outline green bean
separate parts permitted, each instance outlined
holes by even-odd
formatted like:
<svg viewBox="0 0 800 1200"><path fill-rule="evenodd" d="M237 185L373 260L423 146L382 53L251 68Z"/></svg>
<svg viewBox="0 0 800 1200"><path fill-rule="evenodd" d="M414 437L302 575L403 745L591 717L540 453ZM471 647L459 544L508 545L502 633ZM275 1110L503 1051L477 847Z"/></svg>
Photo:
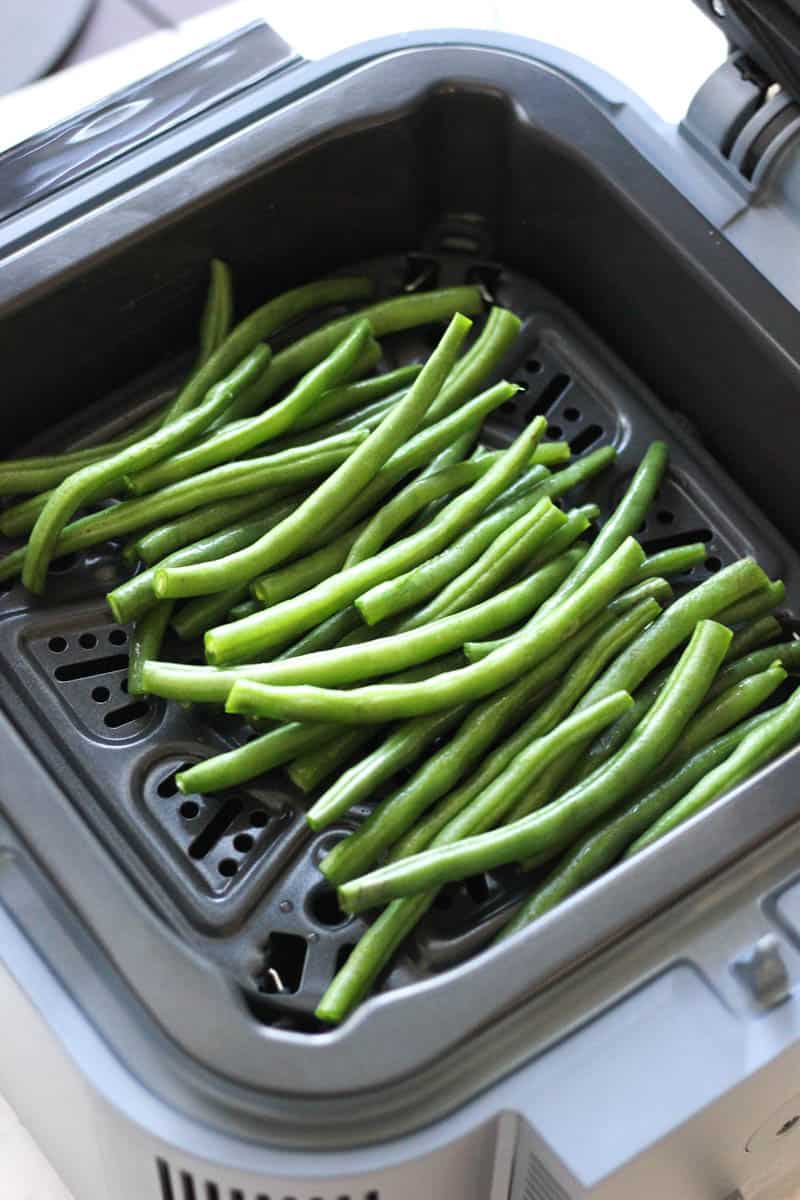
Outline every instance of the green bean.
<svg viewBox="0 0 800 1200"><path fill-rule="evenodd" d="M237 604L229 611L228 616L233 620L237 620L261 610L262 605L257 601L252 599L248 599Z"/></svg>
<svg viewBox="0 0 800 1200"><path fill-rule="evenodd" d="M255 515L282 498L271 489L251 495L237 496L231 499L207 505L138 537L134 543L135 557L147 566L154 566L176 551L192 545L209 535L228 528L247 517Z"/></svg>
<svg viewBox="0 0 800 1200"><path fill-rule="evenodd" d="M358 607L367 623L372 624L421 601L436 592L470 565L498 534L540 498L558 496L575 484L586 480L613 460L615 452L608 446L593 455L589 455L538 485L518 502L506 499L501 510L490 512L444 553L429 558L420 565L371 587L358 597Z"/></svg>
<svg viewBox="0 0 800 1200"><path fill-rule="evenodd" d="M342 638L359 627L364 628L359 613L352 605L340 610L311 629L298 640L273 657L275 661L300 655L330 649L338 645Z"/></svg>
<svg viewBox="0 0 800 1200"><path fill-rule="evenodd" d="M397 842L391 855L392 861L422 849L493 781L533 739L550 732L569 712L594 677L659 611L656 602L646 601L636 610L609 624L606 614L599 615L561 649L501 694L476 707L453 738L416 772L415 776L375 810L357 832L336 846L323 861L321 870L332 883L340 884L369 868L385 848ZM503 731L533 699L539 701L531 716L491 754L479 761ZM557 690L542 702L543 686L558 679L565 667L570 668ZM410 828L418 816L435 801L440 801L414 828ZM453 786L475 766L479 769L458 789Z"/></svg>
<svg viewBox="0 0 800 1200"><path fill-rule="evenodd" d="M671 586L667 580L657 577L644 579L627 589L616 598L615 603L619 606L628 606L638 603L640 599L652 598L658 601L660 605L665 606L674 599L674 594Z"/></svg>
<svg viewBox="0 0 800 1200"><path fill-rule="evenodd" d="M471 325L468 318L455 314L444 336L406 396L341 467L321 485L282 523L250 547L212 563L179 568L166 568L156 571L155 590L160 597L188 596L222 590L250 581L271 566L278 564L307 544L311 532L328 523L365 487L395 450L414 432L452 366L459 347Z"/></svg>
<svg viewBox="0 0 800 1200"><path fill-rule="evenodd" d="M599 515L600 509L596 504L587 504L567 511L565 524L550 537L531 560L530 565L532 569L540 566L570 547Z"/></svg>
<svg viewBox="0 0 800 1200"><path fill-rule="evenodd" d="M436 598L437 615L431 616L432 603L415 614L410 614L401 622L397 631L404 633L436 620L465 610L482 601L530 561L535 551L555 532L566 523L566 517L545 497L497 537L470 567L443 589Z"/></svg>
<svg viewBox="0 0 800 1200"><path fill-rule="evenodd" d="M409 389L405 388L397 393L375 401L355 411L300 433L288 435L276 441L275 446L281 449L302 446L312 446L321 438L356 427L372 430L378 426L383 418L407 395Z"/></svg>
<svg viewBox="0 0 800 1200"><path fill-rule="evenodd" d="M720 672L710 690L710 699L743 680L766 669L777 660L791 673L800 670L800 641L791 641L784 643L772 644L759 650L753 651L729 662Z"/></svg>
<svg viewBox="0 0 800 1200"><path fill-rule="evenodd" d="M319 747L298 756L288 767L288 774L292 782L306 794L314 790L327 779L341 770L372 742L376 735L376 730L369 728L363 729L355 728L344 731L338 726L326 726L326 728L338 728L339 734L336 739L327 741Z"/></svg>
<svg viewBox="0 0 800 1200"><path fill-rule="evenodd" d="M347 912L357 912L396 897L413 894L534 854L551 856L631 793L665 759L700 704L731 640L731 631L712 621L701 620L659 699L624 748L592 776L545 809L499 829L435 848L389 865L338 887L339 905ZM539 757L544 738L531 743L474 803L492 812L493 823L508 811L529 784L534 770L546 765ZM559 739L570 724L579 725L580 718L605 703L601 700L576 712L548 736L556 749L550 761L563 750ZM629 694L616 692L612 696L626 701L616 708L616 716L632 703ZM570 750L585 743L585 736L570 739ZM467 823L463 812L458 820Z"/></svg>
<svg viewBox="0 0 800 1200"><path fill-rule="evenodd" d="M456 365L429 412L429 420L436 421L457 409L471 397L497 367L508 349L518 336L521 325L520 319L511 311L495 306L490 309L483 330L473 346Z"/></svg>
<svg viewBox="0 0 800 1200"><path fill-rule="evenodd" d="M228 407L237 391L262 370L270 355L267 347L258 347L224 380L213 388L205 401L182 417L176 417L158 431L107 459L83 467L58 486L48 500L31 533L24 560L22 579L29 591L39 594L43 590L48 567L61 532L75 511L129 471L144 467L168 455L204 430L216 415Z"/></svg>
<svg viewBox="0 0 800 1200"><path fill-rule="evenodd" d="M291 427L296 417L309 409L329 387L339 382L353 365L371 337L369 322L359 321L348 336L319 365L308 372L284 399L258 416L226 426L197 444L167 458L144 470L127 477L128 489L135 495L146 494L175 482L195 475L221 463L243 458L247 452L262 445Z"/></svg>
<svg viewBox="0 0 800 1200"><path fill-rule="evenodd" d="M746 678L709 698L697 713L693 722L685 731L664 763L662 768L667 769L688 758L704 745L732 727L767 701L787 677L787 671L777 662L773 662L767 669Z"/></svg>
<svg viewBox="0 0 800 1200"><path fill-rule="evenodd" d="M322 581L345 565L348 555L364 528L362 523L331 541L325 546L299 559L260 578L259 582L258 597L264 604L275 604L307 590Z"/></svg>
<svg viewBox="0 0 800 1200"><path fill-rule="evenodd" d="M136 621L131 637L128 679L128 693L133 696L147 694L143 683L142 670L145 662L150 659L157 659L160 652L162 641L169 623L173 606L170 602L158 604Z"/></svg>
<svg viewBox="0 0 800 1200"><path fill-rule="evenodd" d="M781 580L773 581L767 580L766 585L757 592L745 597L720 614L720 620L729 625L733 625L771 613L785 599L785 585Z"/></svg>
<svg viewBox="0 0 800 1200"><path fill-rule="evenodd" d="M662 481L667 464L668 450L664 442L654 442L648 449L616 510L602 527L588 554L576 568L575 578L566 580L557 593L550 597L546 607L555 607L590 575L596 565L604 561L626 536L631 535L641 526L651 501ZM498 642L494 641L483 645L471 645L467 653L469 658L474 661L491 653L498 648Z"/></svg>
<svg viewBox="0 0 800 1200"><path fill-rule="evenodd" d="M363 528L348 554L346 565L351 566L379 552L391 539L395 532L408 522L412 517L433 500L456 492L473 483L489 469L494 457L488 455L480 460L471 460L460 462L431 474L426 474L410 483L380 509Z"/></svg>
<svg viewBox="0 0 800 1200"><path fill-rule="evenodd" d="M779 621L770 614L753 620L744 625L741 629L735 632L728 657L732 660L743 656L749 652L767 643L773 642L781 636L782 628Z"/></svg>
<svg viewBox="0 0 800 1200"><path fill-rule="evenodd" d="M338 318L292 343L274 357L267 372L234 403L228 419L235 419L259 410L267 399L288 380L304 373L326 356L358 320L367 319L376 339L395 332L452 318L457 312L471 317L482 311L482 301L478 287L463 286L388 299L368 306L353 314Z"/></svg>
<svg viewBox="0 0 800 1200"><path fill-rule="evenodd" d="M235 749L204 760L181 772L175 778L182 794L203 794L238 786L290 761L296 755L304 750L317 746L336 737L336 726L310 725L291 723L270 731Z"/></svg>
<svg viewBox="0 0 800 1200"><path fill-rule="evenodd" d="M633 539L627 539L619 550L555 612L548 615L486 661L452 672L444 673L421 684L378 684L341 692L306 686L292 688L263 685L241 680L234 685L228 698L229 710L292 719L287 714L302 713L301 719L321 719L347 723L373 723L429 713L454 705L471 702L502 688L547 656L555 642L573 632L597 613L628 583L643 561L643 551ZM308 716L314 711L325 713L323 718Z"/></svg>
<svg viewBox="0 0 800 1200"><path fill-rule="evenodd" d="M236 368L258 345L291 320L309 310L329 304L364 298L370 294L373 286L370 280L364 277L323 280L288 291L263 305L238 324L200 369L193 372L168 410L164 420L165 425L194 408L212 387ZM232 408L228 414L232 420L236 415Z"/></svg>
<svg viewBox="0 0 800 1200"><path fill-rule="evenodd" d="M297 417L292 426L294 432L306 431L367 406L378 400L389 399L394 400L414 382L422 368L421 363L413 363L364 380L331 388L320 399L314 406Z"/></svg>
<svg viewBox="0 0 800 1200"><path fill-rule="evenodd" d="M64 528L56 542L55 553L63 555L106 540L111 537L148 527L166 518L186 512L204 503L275 485L292 484L295 490L303 481L332 472L364 437L355 433L341 436L338 446L333 444L338 439L331 439L326 452L300 459L274 455L240 464L235 463L212 469L203 477L182 481L156 494L127 501L77 519ZM21 571L27 550L23 548L0 558L0 579L13 578Z"/></svg>
<svg viewBox="0 0 800 1200"><path fill-rule="evenodd" d="M172 620L172 626L181 640L188 641L202 636L211 625L227 617L231 609L247 600L250 594L247 584L207 596L198 597L182 605Z"/></svg>
<svg viewBox="0 0 800 1200"><path fill-rule="evenodd" d="M573 549L513 587L479 605L411 632L277 661L224 668L152 663L146 670L147 686L156 694L181 701L212 702L224 701L234 683L243 679L275 684L315 683L339 687L362 679L390 674L433 659L461 647L466 629L504 625L543 601L573 567L577 552Z"/></svg>
<svg viewBox="0 0 800 1200"><path fill-rule="evenodd" d="M711 770L721 763L752 730L761 726L771 716L767 712L743 722L697 751L668 774L638 795L618 814L604 820L593 828L571 848L497 936L496 941L503 940L554 908L562 901L600 875L617 860L627 846Z"/></svg>
<svg viewBox="0 0 800 1200"><path fill-rule="evenodd" d="M231 274L228 266L220 260L212 259L210 265L211 278L206 301L201 320L200 333L200 353L195 369L201 367L222 344L230 331L233 307Z"/></svg>
<svg viewBox="0 0 800 1200"><path fill-rule="evenodd" d="M717 799L774 759L796 742L800 736L800 688L785 703L772 711L764 723L749 733L728 758L700 779L689 792L662 816L628 848L624 857L629 858L661 838L681 824L706 808Z"/></svg>
<svg viewBox="0 0 800 1200"><path fill-rule="evenodd" d="M703 542L697 542L673 547L649 556L643 565L642 572L643 579L655 576L667 576L680 574L705 561L707 554L707 548Z"/></svg>
<svg viewBox="0 0 800 1200"><path fill-rule="evenodd" d="M548 466L557 466L569 462L571 458L571 450L568 442L562 441L553 441L538 446L532 461L539 464Z"/></svg>
<svg viewBox="0 0 800 1200"><path fill-rule="evenodd" d="M256 519L210 535L173 553L169 558L170 562L179 564L202 561L256 540L264 531L283 518L294 506L294 500L282 500L270 506L264 506L264 493L259 493L262 501L262 511ZM116 620L123 625L137 618L158 603L153 590L154 568L148 568L123 583L107 595L106 599Z"/></svg>
<svg viewBox="0 0 800 1200"><path fill-rule="evenodd" d="M207 660L218 665L250 658L312 627L350 602L370 585L434 554L475 518L524 466L541 434L544 424L543 419L536 419L514 444L468 491L454 500L420 533L400 540L377 555L341 572L310 591L236 624L210 630L205 639Z"/></svg>

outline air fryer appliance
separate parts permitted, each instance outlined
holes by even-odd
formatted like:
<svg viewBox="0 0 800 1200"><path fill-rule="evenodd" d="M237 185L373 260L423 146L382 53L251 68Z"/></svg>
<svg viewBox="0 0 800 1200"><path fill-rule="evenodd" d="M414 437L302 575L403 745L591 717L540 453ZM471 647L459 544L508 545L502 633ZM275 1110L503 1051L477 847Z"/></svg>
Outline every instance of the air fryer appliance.
<svg viewBox="0 0 800 1200"><path fill-rule="evenodd" d="M10 586L0 597L0 1085L78 1200L634 1200L745 1200L800 1174L800 753L794 751L649 851L617 868L513 940L478 954L523 883L515 871L500 871L448 888L367 1003L339 1029L321 1030L313 1007L363 926L342 917L316 866L335 829L314 836L282 776L228 795L181 797L173 780L177 767L237 738L235 725L125 693L127 631L112 622L102 596L122 574L115 546L62 561L44 602ZM0 157L0 354L5 446L57 447L90 431L107 433L156 402L186 363L212 253L232 263L242 308L323 272L367 270L381 293L472 280L524 317L524 335L503 373L527 385L493 429L502 439L538 410L578 454L607 441L619 448L617 467L590 492L607 510L650 438L662 434L673 446L671 473L641 539L648 549L699 536L709 544L708 571L746 552L787 583L787 621L800 614L800 315L800 122L796 4L713 3L711 14L734 39L730 57L700 91L679 128L665 126L619 83L559 50L510 36L450 31L379 40L316 63L303 62L262 24L250 28ZM386 342L394 362L419 352L417 333Z"/></svg>

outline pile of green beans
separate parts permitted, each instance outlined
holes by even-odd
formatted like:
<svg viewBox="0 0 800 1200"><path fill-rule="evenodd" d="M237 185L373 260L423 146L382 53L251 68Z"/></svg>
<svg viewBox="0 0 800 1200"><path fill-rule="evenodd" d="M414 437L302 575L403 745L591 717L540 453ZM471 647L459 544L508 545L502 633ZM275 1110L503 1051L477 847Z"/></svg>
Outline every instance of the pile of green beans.
<svg viewBox="0 0 800 1200"><path fill-rule="evenodd" d="M292 289L235 323L233 283L229 267L214 259L192 367L176 390L107 441L0 463L0 494L14 500L0 512L0 533L28 540L0 561L0 578L43 592L52 558L129 534L120 558L131 574L106 596L115 620L131 625L128 691L190 706L210 706L250 718L251 736L177 774L183 795L224 791L282 769L305 798L309 830L332 839L318 866L346 913L380 909L318 1003L320 1021L339 1023L364 999L445 886L480 871L517 863L525 894L502 910L498 941L519 933L573 893L664 838L662 853L680 853L682 827L800 740L800 647L775 614L786 589L747 557L694 581L688 575L706 561L706 545L687 542L648 556L636 537L667 475L669 447L654 441L639 463L624 463L628 483L612 513L572 496L616 462L616 450L605 444L572 460L569 444L546 439L547 420L537 415L509 447L494 450L483 426L518 390L498 377L499 363L516 350L520 319L502 307L484 308L479 289L467 286L371 301L369 279L336 277ZM440 340L425 361L379 370L395 332L435 323ZM295 317L341 303L351 310L292 341L285 329ZM281 348L274 355L267 340L282 330Z"/></svg>

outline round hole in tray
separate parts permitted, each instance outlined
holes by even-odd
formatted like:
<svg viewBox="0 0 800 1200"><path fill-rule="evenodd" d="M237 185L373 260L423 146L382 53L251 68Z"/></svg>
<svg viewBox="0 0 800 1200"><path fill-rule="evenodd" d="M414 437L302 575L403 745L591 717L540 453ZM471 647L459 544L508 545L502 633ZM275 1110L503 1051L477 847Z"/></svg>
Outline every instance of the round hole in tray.
<svg viewBox="0 0 800 1200"><path fill-rule="evenodd" d="M234 839L233 843L234 849L240 853L246 853L250 851L254 844L254 839L250 834L244 833L239 833Z"/></svg>
<svg viewBox="0 0 800 1200"><path fill-rule="evenodd" d="M708 572L713 574L719 571L722 565L721 560L715 556L710 556L705 561L705 565Z"/></svg>
<svg viewBox="0 0 800 1200"><path fill-rule="evenodd" d="M656 518L659 523L665 525L671 525L675 519L674 514L668 510L659 510L656 515Z"/></svg>
<svg viewBox="0 0 800 1200"><path fill-rule="evenodd" d="M569 407L564 410L564 416L566 420L573 422L580 419L581 413L576 407Z"/></svg>
<svg viewBox="0 0 800 1200"><path fill-rule="evenodd" d="M522 379L516 379L512 381L522 394L528 390L528 385L526 381Z"/></svg>
<svg viewBox="0 0 800 1200"><path fill-rule="evenodd" d="M128 681L127 677L120 682L120 687L123 693L127 694L129 689Z"/></svg>
<svg viewBox="0 0 800 1200"><path fill-rule="evenodd" d="M542 371L542 363L538 360L534 358L529 358L525 363L525 370L531 374L536 374Z"/></svg>
<svg viewBox="0 0 800 1200"><path fill-rule="evenodd" d="M114 629L109 634L109 641L115 645L122 645L126 643L127 639L127 635L125 631L121 629Z"/></svg>
<svg viewBox="0 0 800 1200"><path fill-rule="evenodd" d="M224 859L219 862L218 869L219 873L225 877L232 877L238 872L238 864L232 859Z"/></svg>
<svg viewBox="0 0 800 1200"><path fill-rule="evenodd" d="M563 431L558 425L552 425L548 427L547 433L549 438L556 440L560 439L562 437Z"/></svg>
<svg viewBox="0 0 800 1200"><path fill-rule="evenodd" d="M269 814L263 810L253 810L249 815L249 822L252 827L257 828L263 828L268 824L269 818Z"/></svg>
<svg viewBox="0 0 800 1200"><path fill-rule="evenodd" d="M79 645L85 649L92 649L96 647L97 643L97 637L92 633L82 633L79 638Z"/></svg>
<svg viewBox="0 0 800 1200"><path fill-rule="evenodd" d="M327 884L322 884L313 889L309 896L308 903L309 909L313 917L319 924L329 927L336 927L347 923L351 918L341 910L337 898L335 889Z"/></svg>
<svg viewBox="0 0 800 1200"><path fill-rule="evenodd" d="M110 697L110 690L105 685L100 685L93 688L91 695L93 700L98 703L104 703L108 701Z"/></svg>
<svg viewBox="0 0 800 1200"><path fill-rule="evenodd" d="M188 820L194 819L200 813L200 806L196 801L188 800L181 804L179 811L181 816Z"/></svg>
<svg viewBox="0 0 800 1200"><path fill-rule="evenodd" d="M56 653L62 653L68 648L68 642L63 636L54 636L49 641L48 646L51 652Z"/></svg>

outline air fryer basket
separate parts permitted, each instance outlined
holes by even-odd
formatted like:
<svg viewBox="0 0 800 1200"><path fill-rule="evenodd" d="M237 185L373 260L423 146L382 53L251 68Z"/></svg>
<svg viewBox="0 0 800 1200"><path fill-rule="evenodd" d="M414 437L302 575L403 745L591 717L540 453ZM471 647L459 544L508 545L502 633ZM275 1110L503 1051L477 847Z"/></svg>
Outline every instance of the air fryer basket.
<svg viewBox="0 0 800 1200"><path fill-rule="evenodd" d="M746 553L787 584L786 620L800 614L800 562L787 539L800 535L800 517L789 502L800 443L794 412L800 345L792 311L648 164L585 93L517 53L469 47L390 53L313 89L296 105L280 109L58 230L47 238L9 258L0 295L0 347L16 446L57 447L83 431L112 430L121 417L150 407L181 373L211 254L232 262L241 311L285 287L330 271L366 270L379 294L472 281L524 317L524 332L502 372L524 388L491 422L491 437L503 443L537 411L548 415L550 437L568 439L575 455L611 442L619 459L586 493L608 513L650 440L664 436L672 450L670 474L639 537L650 552L687 539L706 541L710 556L693 581ZM367 809L318 836L305 829L302 799L278 773L234 794L182 797L173 780L179 766L238 740L244 730L234 719L125 694L127 631L112 623L102 597L124 574L112 544L56 564L46 599L35 602L17 585L0 596L0 704L62 789L94 839L180 945L222 969L230 982L230 1024L259 1029L259 1046L345 1055L353 1024L320 1037L313 1006L363 928L360 919L345 920L317 868L321 853ZM458 987L459 965L485 941L527 880L511 867L448 888L381 983L387 1001L403 1005L410 1038L395 1066L399 1074L414 1060L414 1001L431 989L396 989L436 978ZM443 1031L437 1049L481 1026L513 999L485 990ZM662 867L657 891L626 893L618 925L632 925L672 896ZM54 847L38 843L34 851L105 942L101 918L68 886ZM779 825L744 832L729 821L709 870L719 866ZM386 366L426 353L435 329L386 339ZM27 835L20 788L0 795L8 820ZM536 926L528 932L529 994L535 975ZM136 992L145 987L119 952L115 961ZM682 854L679 836L647 858ZM354 1025L363 1038L370 1018L361 1013ZM279 1082L293 1091L282 1064Z"/></svg>

